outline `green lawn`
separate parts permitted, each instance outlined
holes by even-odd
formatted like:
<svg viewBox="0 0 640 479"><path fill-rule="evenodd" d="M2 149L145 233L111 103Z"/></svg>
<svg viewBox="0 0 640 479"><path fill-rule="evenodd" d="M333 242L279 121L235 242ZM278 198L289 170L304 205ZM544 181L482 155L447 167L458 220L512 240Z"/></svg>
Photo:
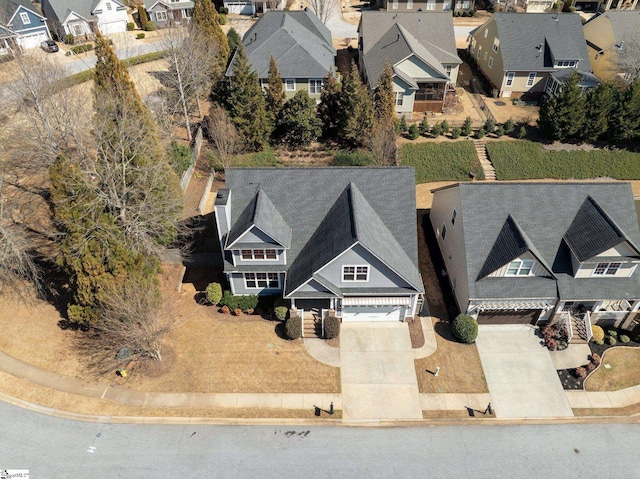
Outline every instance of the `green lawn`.
<svg viewBox="0 0 640 479"><path fill-rule="evenodd" d="M497 180L536 179L546 178L565 179L589 179L601 177L609 177L617 179L640 179L640 153L627 150L554 151L544 150L541 144L525 140L511 141L487 142L487 151L496 171Z"/></svg>
<svg viewBox="0 0 640 479"><path fill-rule="evenodd" d="M471 180L470 173L474 173L478 179L485 179L475 151L473 141L460 141L458 142L449 142L410 144L403 145L399 150L398 156L400 165L405 166L413 166L416 171L416 183L421 183L450 180L455 181L466 181Z"/></svg>

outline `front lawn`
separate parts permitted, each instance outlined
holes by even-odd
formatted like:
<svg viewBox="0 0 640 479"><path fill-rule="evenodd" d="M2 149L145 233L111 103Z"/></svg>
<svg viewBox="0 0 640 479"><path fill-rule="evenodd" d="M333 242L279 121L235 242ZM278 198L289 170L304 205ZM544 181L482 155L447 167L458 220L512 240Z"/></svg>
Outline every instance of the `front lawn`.
<svg viewBox="0 0 640 479"><path fill-rule="evenodd" d="M640 376L637 371L640 371L640 348L616 347L607 350L602 359L602 364L585 382L585 390L590 391L612 391L631 387L640 384ZM610 368L604 366L608 364Z"/></svg>
<svg viewBox="0 0 640 479"><path fill-rule="evenodd" d="M399 148L398 157L401 166L413 166L416 171L416 184L429 182L450 180L455 181L467 181L472 179L471 173L478 179L484 179L484 175L476 154L474 146L472 141L459 141L455 142L444 142L434 143L404 144Z"/></svg>
<svg viewBox="0 0 640 479"><path fill-rule="evenodd" d="M563 179L589 179L601 177L609 177L622 180L640 179L640 153L627 150L608 150L598 149L589 151L583 150L561 150L557 151L545 150L542 144L525 140L517 141L488 141L486 145L489 157L495 167L497 180L538 179L546 178Z"/></svg>

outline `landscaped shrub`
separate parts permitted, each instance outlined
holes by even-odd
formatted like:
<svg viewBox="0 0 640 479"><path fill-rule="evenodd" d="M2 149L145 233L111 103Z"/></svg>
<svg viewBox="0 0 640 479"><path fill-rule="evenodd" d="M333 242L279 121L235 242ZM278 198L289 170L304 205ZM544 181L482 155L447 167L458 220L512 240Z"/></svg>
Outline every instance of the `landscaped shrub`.
<svg viewBox="0 0 640 479"><path fill-rule="evenodd" d="M463 136L470 136L472 132L472 120L470 116L466 117L462 127L461 132Z"/></svg>
<svg viewBox="0 0 640 479"><path fill-rule="evenodd" d="M144 39L145 37L145 33L139 33L136 35L136 39Z"/></svg>
<svg viewBox="0 0 640 479"><path fill-rule="evenodd" d="M73 34L69 34L65 35L64 43L68 45L73 45L75 42L75 38Z"/></svg>
<svg viewBox="0 0 640 479"><path fill-rule="evenodd" d="M443 120L440 125L442 133L445 134L449 133L450 129L450 126L447 120Z"/></svg>
<svg viewBox="0 0 640 479"><path fill-rule="evenodd" d="M131 22L128 22L126 27L127 31L133 31L135 28L135 23Z"/></svg>
<svg viewBox="0 0 640 479"><path fill-rule="evenodd" d="M418 127L415 123L412 123L408 130L408 136L410 140L414 140L418 138L420 134Z"/></svg>
<svg viewBox="0 0 640 479"><path fill-rule="evenodd" d="M510 134L514 131L515 127L515 123L513 119L511 118L509 118L504 124L504 130L506 134Z"/></svg>
<svg viewBox="0 0 640 479"><path fill-rule="evenodd" d="M607 331L607 335L612 337L616 337L616 339L618 335L618 331L615 329L608 329Z"/></svg>
<svg viewBox="0 0 640 479"><path fill-rule="evenodd" d="M499 138L503 136L504 136L505 132L504 128L501 124L495 131L496 136Z"/></svg>
<svg viewBox="0 0 640 479"><path fill-rule="evenodd" d="M492 118L488 118L484 124L483 129L484 129L486 133L490 134L494 132L496 127L495 122Z"/></svg>
<svg viewBox="0 0 640 479"><path fill-rule="evenodd" d="M70 49L72 50L74 54L78 54L93 50L94 46L90 43L86 43L88 44L83 44L74 46Z"/></svg>
<svg viewBox="0 0 640 479"><path fill-rule="evenodd" d="M461 128L456 126L457 127L453 127L451 131L451 137L452 139L456 139L460 137L461 133Z"/></svg>
<svg viewBox="0 0 640 479"><path fill-rule="evenodd" d="M226 23L226 15L224 14L220 14L218 17L219 24L221 25L225 25Z"/></svg>
<svg viewBox="0 0 640 479"><path fill-rule="evenodd" d="M145 32L146 31L155 31L156 29L156 23L152 21L148 21L144 27Z"/></svg>
<svg viewBox="0 0 640 479"><path fill-rule="evenodd" d="M227 7L221 6L220 8L219 6L218 12L221 14L227 15L229 13L229 9Z"/></svg>
<svg viewBox="0 0 640 479"><path fill-rule="evenodd" d="M334 157L334 166L367 166L375 163L375 159L370 152L362 150L351 151L339 150Z"/></svg>
<svg viewBox="0 0 640 479"><path fill-rule="evenodd" d="M478 325L476 320L472 316L464 314L459 314L453 321L451 325L451 330L454 337L460 341L468 344L474 342L478 334Z"/></svg>
<svg viewBox="0 0 640 479"><path fill-rule="evenodd" d="M618 344L617 343L617 339L615 337L611 336L608 336L606 340L607 344L612 345Z"/></svg>
<svg viewBox="0 0 640 479"><path fill-rule="evenodd" d="M485 136L485 132L483 128L479 128L481 129L478 129L475 136L477 139L481 139Z"/></svg>
<svg viewBox="0 0 640 479"><path fill-rule="evenodd" d="M333 316L329 316L324 319L324 334L326 339L331 339L335 338L339 335L340 329L340 321L338 317Z"/></svg>
<svg viewBox="0 0 640 479"><path fill-rule="evenodd" d="M234 310L234 315L237 316L242 316L243 312L241 308L237 308L235 309Z"/></svg>
<svg viewBox="0 0 640 479"><path fill-rule="evenodd" d="M551 351L555 351L558 347L558 343L556 338L551 336L547 337L544 337L544 342L546 347Z"/></svg>
<svg viewBox="0 0 640 479"><path fill-rule="evenodd" d="M595 342L604 340L604 336L605 336L604 330L599 326L595 325L593 326L592 327L592 340Z"/></svg>
<svg viewBox="0 0 640 479"><path fill-rule="evenodd" d="M424 136L429 132L429 128L427 116L425 115L422 120L419 126L419 130L420 134Z"/></svg>
<svg viewBox="0 0 640 479"><path fill-rule="evenodd" d="M406 132L408 128L406 117L407 116L403 115L400 120L398 126L399 132L402 133Z"/></svg>
<svg viewBox="0 0 640 479"><path fill-rule="evenodd" d="M285 325L285 331L286 337L292 340L300 338L302 335L302 322L300 317L295 316L291 316L290 318L286 320Z"/></svg>
<svg viewBox="0 0 640 479"><path fill-rule="evenodd" d="M593 371L596 367L596 365L594 363L590 362L584 366L587 371L588 372L589 372Z"/></svg>
<svg viewBox="0 0 640 479"><path fill-rule="evenodd" d="M207 299L211 304L215 305L221 302L222 296L222 286L218 283L210 283L205 289Z"/></svg>
<svg viewBox="0 0 640 479"><path fill-rule="evenodd" d="M581 378L585 378L587 374L587 370L583 367L577 367L579 368L575 368L575 373L576 377Z"/></svg>
<svg viewBox="0 0 640 479"><path fill-rule="evenodd" d="M237 307L241 309L241 310L245 312L250 313L255 309L258 304L258 295L244 295L242 296L237 296Z"/></svg>
<svg viewBox="0 0 640 479"><path fill-rule="evenodd" d="M619 339L621 343L629 343L630 341L630 337L627 335L620 335Z"/></svg>
<svg viewBox="0 0 640 479"><path fill-rule="evenodd" d="M173 139L166 149L169 162L178 176L180 176L190 167L192 159L192 154L190 148L186 145Z"/></svg>
<svg viewBox="0 0 640 479"><path fill-rule="evenodd" d="M225 290L219 302L219 304L223 306L227 306L230 310L234 310L238 307L238 303L237 298L239 297L234 296L232 292L228 290Z"/></svg>
<svg viewBox="0 0 640 479"><path fill-rule="evenodd" d="M404 166L413 166L416 171L416 183L450 180L455 181L469 181L471 173L480 180L484 178L482 170L476 159L476 155L473 143L468 141L434 143L404 144L399 149L398 155L399 163Z"/></svg>
<svg viewBox="0 0 640 479"><path fill-rule="evenodd" d="M553 178L560 179L589 179L603 177L609 177L622 180L627 179L640 179L640 153L635 151L620 149L614 151L606 149L588 151L580 150L563 150L559 151L545 150L540 143L525 140L523 141L504 141L487 143L487 151L496 170L497 179L504 180Z"/></svg>
<svg viewBox="0 0 640 479"><path fill-rule="evenodd" d="M523 124L519 130L517 136L519 139L523 139L526 137L527 133L526 127Z"/></svg>
<svg viewBox="0 0 640 479"><path fill-rule="evenodd" d="M436 138L438 138L442 133L442 127L440 123L435 123L431 129L431 134Z"/></svg>
<svg viewBox="0 0 640 479"><path fill-rule="evenodd" d="M277 319L281 321L285 321L287 319L287 315L289 310L286 306L278 306L274 308L274 312Z"/></svg>
<svg viewBox="0 0 640 479"><path fill-rule="evenodd" d="M601 356L596 353L592 353L590 357L590 361L597 366L598 365L599 365L601 361Z"/></svg>

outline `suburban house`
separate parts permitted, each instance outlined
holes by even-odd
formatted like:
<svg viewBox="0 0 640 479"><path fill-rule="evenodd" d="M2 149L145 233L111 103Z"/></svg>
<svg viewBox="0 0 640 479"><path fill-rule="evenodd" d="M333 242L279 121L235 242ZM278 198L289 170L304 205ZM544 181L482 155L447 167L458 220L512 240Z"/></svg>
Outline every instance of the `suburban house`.
<svg viewBox="0 0 640 479"><path fill-rule="evenodd" d="M60 41L69 33L77 37L86 35L90 36L97 32L106 35L126 31L128 17L125 5L117 0L42 0L42 8L49 22L51 29Z"/></svg>
<svg viewBox="0 0 640 479"><path fill-rule="evenodd" d="M594 74L601 80L608 81L618 78L628 78L631 68L637 73L640 69L638 54L640 50L640 10L613 11L613 10L594 16L583 27L589 57Z"/></svg>
<svg viewBox="0 0 640 479"><path fill-rule="evenodd" d="M46 22L46 18L39 13L29 0L0 0L0 48L7 49L10 47L10 40L15 41L16 45L24 49L28 49L36 47L43 41L51 39L50 33Z"/></svg>
<svg viewBox="0 0 640 479"><path fill-rule="evenodd" d="M215 206L215 213L224 260L224 270L233 294L281 295L291 300L291 307L299 312L306 321L311 310L341 317L343 321L400 321L414 316L421 308L424 289L418 266L415 201L415 170L408 167L325 167L321 168L231 168L226 170L226 189L218 191Z"/></svg>
<svg viewBox="0 0 640 479"><path fill-rule="evenodd" d="M565 4L565 8L573 6L578 11L591 12L608 11L612 9L616 11L627 10L633 10L637 8L638 0L570 0Z"/></svg>
<svg viewBox="0 0 640 479"><path fill-rule="evenodd" d="M284 10L286 6L286 0L224 0L223 5L229 9L229 13L245 15L260 15L266 13L267 11L280 10Z"/></svg>
<svg viewBox="0 0 640 479"><path fill-rule="evenodd" d="M457 55L452 17L451 12L370 12L362 12L358 30L359 68L370 89L375 89L387 59L392 67L396 114L431 111L440 113L446 103L455 101L455 88L459 66L462 62Z"/></svg>
<svg viewBox="0 0 640 479"><path fill-rule="evenodd" d="M168 0L145 0L144 3L150 21L153 21L160 25L170 21L179 22L190 19L194 5L194 1Z"/></svg>
<svg viewBox="0 0 640 479"><path fill-rule="evenodd" d="M434 190L434 198L430 219L446 268L446 273L460 310L475 316L480 324L529 323L552 320L566 322L567 331L584 341L591 337L591 324L610 325L628 327L640 321L640 232L630 184L621 182L535 183L462 183Z"/></svg>
<svg viewBox="0 0 640 479"><path fill-rule="evenodd" d="M572 13L553 13L525 14L500 12L495 14L483 24L470 32L469 54L475 59L480 70L500 97L519 97L526 94L532 97L538 97L545 93L553 96L575 71L579 75L581 88L586 89L596 86L600 81L592 74L582 27L580 16Z"/></svg>
<svg viewBox="0 0 640 479"><path fill-rule="evenodd" d="M376 0L377 7L389 11L397 12L418 11L451 11L460 12L474 10L475 6L475 0L390 0Z"/></svg>
<svg viewBox="0 0 640 479"><path fill-rule="evenodd" d="M263 15L245 34L243 40L249 63L257 73L262 86L267 84L270 59L273 55L284 83L286 96L291 99L297 91L306 90L312 98L319 100L323 84L323 80L334 67L336 51L332 44L331 32L308 8L303 11L270 11ZM235 54L229 64L226 75L232 78L235 65Z"/></svg>

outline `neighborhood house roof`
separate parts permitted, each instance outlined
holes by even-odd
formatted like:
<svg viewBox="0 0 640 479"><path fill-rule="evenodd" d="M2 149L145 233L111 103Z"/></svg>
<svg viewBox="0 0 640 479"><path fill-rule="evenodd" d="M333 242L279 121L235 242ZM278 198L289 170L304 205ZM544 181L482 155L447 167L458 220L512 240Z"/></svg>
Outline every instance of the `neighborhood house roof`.
<svg viewBox="0 0 640 479"><path fill-rule="evenodd" d="M161 4L167 8L173 10L185 9L194 8L194 1L189 1L173 2L170 0L163 0L165 1L157 0L145 0L144 2L146 10L149 10L158 4Z"/></svg>
<svg viewBox="0 0 640 479"><path fill-rule="evenodd" d="M64 23L68 18L70 14L74 13L88 21L94 20L93 12L102 0L45 0L51 7L56 16L61 23ZM119 0L108 0L121 7L125 7Z"/></svg>
<svg viewBox="0 0 640 479"><path fill-rule="evenodd" d="M588 23L597 23L610 22L611 28L615 38L613 44L600 44L604 39L594 37L589 39L596 50L601 50L615 44L619 44L624 51L624 44L620 42L627 42L635 40L640 40L640 10L621 10L617 11L611 10L596 15L590 19Z"/></svg>
<svg viewBox="0 0 640 479"><path fill-rule="evenodd" d="M243 39L249 63L262 79L268 78L268 73L270 57L274 56L280 75L284 78L322 78L326 77L330 69L334 68L334 59L336 52L332 45L331 34L327 27L322 24L309 9L302 11L268 11L248 30ZM235 63L235 57L227 71L227 76L232 76Z"/></svg>
<svg viewBox="0 0 640 479"><path fill-rule="evenodd" d="M362 35L364 61L370 85L376 85L381 74L386 60L393 66L410 56L414 55L431 67L434 71L434 77L445 80L449 78L441 64L462 64L457 55L451 12L405 12L401 13L383 12L363 12L359 29ZM393 72L415 88L418 86L395 68Z"/></svg>
<svg viewBox="0 0 640 479"><path fill-rule="evenodd" d="M494 21L497 29L497 36L500 40L499 52L503 61L503 67L505 71L537 71L554 70L554 60L580 60L578 70L591 71L580 16L571 13L535 14L526 14L497 12L490 21ZM475 30L476 35L483 34L484 26Z"/></svg>
<svg viewBox="0 0 640 479"><path fill-rule="evenodd" d="M588 259L626 240L637 251L640 244L640 233L630 185L626 183L532 183L484 184L458 184L460 195L470 299L534 298L554 298L559 292L561 299L615 299L640 298L640 282L636 277L574 278L570 250L580 259ZM552 273L548 277L498 278L486 276L528 250Z"/></svg>
<svg viewBox="0 0 640 479"><path fill-rule="evenodd" d="M417 265L417 250L415 204L415 173L413 168L336 168L232 168L227 170L226 182L231 194L231 234L247 226L246 214L259 195L266 195L283 220L277 228L290 228L291 234L290 247L287 252L288 271L285 288L286 295L312 278L330 291L340 290L315 272L355 244L360 244L407 282L414 290L423 291L422 281ZM225 270L230 271L239 269L226 261Z"/></svg>
<svg viewBox="0 0 640 479"><path fill-rule="evenodd" d="M33 6L29 0L0 0L0 23L6 26L13 16L18 8L21 6L28 10L41 16L37 9Z"/></svg>

